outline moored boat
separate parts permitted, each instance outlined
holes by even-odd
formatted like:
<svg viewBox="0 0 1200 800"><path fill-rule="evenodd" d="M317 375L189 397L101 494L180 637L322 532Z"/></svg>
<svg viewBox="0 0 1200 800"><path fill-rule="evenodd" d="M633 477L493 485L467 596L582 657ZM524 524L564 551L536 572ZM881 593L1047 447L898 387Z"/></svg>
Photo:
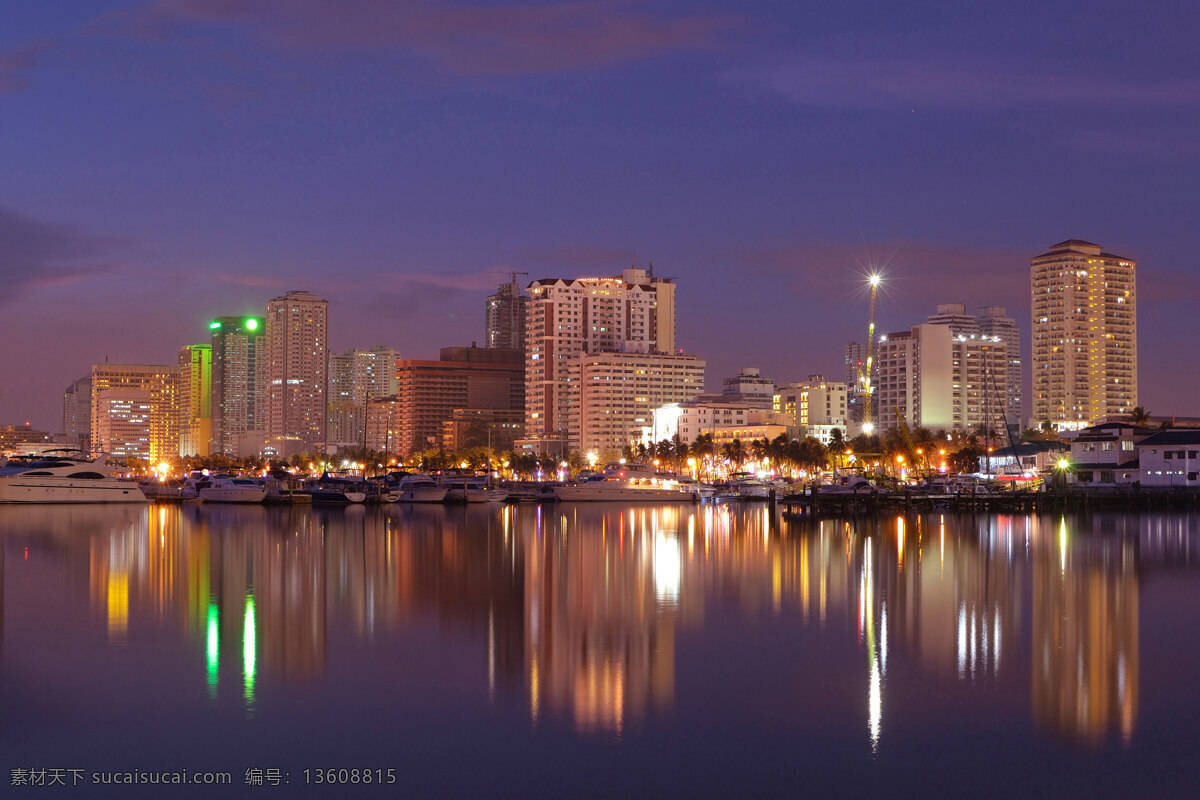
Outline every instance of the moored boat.
<svg viewBox="0 0 1200 800"><path fill-rule="evenodd" d="M448 491L448 487L439 485L431 476L425 474L414 473L401 476L396 488L399 495L397 503L440 503L444 501Z"/></svg>
<svg viewBox="0 0 1200 800"><path fill-rule="evenodd" d="M598 501L650 502L693 502L699 500L699 493L678 481L674 476L656 474L649 465L636 463L610 463L599 478L574 485L561 485L553 487L552 491L558 500L571 502Z"/></svg>
<svg viewBox="0 0 1200 800"><path fill-rule="evenodd" d="M147 498L136 481L116 477L104 456L90 461L79 451L60 450L33 457L9 459L0 469L0 503L113 503L146 502Z"/></svg>
<svg viewBox="0 0 1200 800"><path fill-rule="evenodd" d="M491 485L486 477L476 476L457 476L443 478L442 485L448 487L444 502L453 503L474 503L505 502L508 498L510 493L508 489L499 488Z"/></svg>
<svg viewBox="0 0 1200 800"><path fill-rule="evenodd" d="M267 491L266 487L262 482L248 478L241 478L226 476L214 476L204 483L198 490L198 498L204 502L221 503L262 503L266 497Z"/></svg>

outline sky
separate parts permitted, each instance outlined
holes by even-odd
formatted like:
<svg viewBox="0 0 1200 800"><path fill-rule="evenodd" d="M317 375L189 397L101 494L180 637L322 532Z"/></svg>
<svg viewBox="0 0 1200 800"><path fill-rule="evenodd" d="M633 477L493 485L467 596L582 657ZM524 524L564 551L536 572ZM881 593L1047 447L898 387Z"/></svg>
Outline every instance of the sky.
<svg viewBox="0 0 1200 800"><path fill-rule="evenodd" d="M410 358L437 358L438 348L484 341L484 299L515 271L519 280L614 275L634 263L677 279L677 346L706 359L709 389L747 365L782 384L816 373L840 377L844 343L867 336L867 273L884 272L876 329L904 331L947 302L1005 306L1021 326L1028 363L1029 259L1063 239L1085 239L1138 262L1139 400L1153 415L1200 415L1200 339L1185 332L1200 299L1195 197L1200 181L1200 5L1187 2L938 2L751 0L489 2L485 0L61 0L6 4L0 12L0 338L0 422L61 431L62 391L97 362L174 364L181 345L208 342L207 321L218 315L262 313L269 299L299 289L329 298L332 350L388 345Z"/></svg>

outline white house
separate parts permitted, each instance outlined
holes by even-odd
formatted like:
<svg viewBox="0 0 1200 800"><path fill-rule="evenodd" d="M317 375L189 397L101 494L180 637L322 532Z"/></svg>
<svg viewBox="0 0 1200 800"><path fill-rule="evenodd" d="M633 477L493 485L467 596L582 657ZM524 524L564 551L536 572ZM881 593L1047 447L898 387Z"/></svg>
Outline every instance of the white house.
<svg viewBox="0 0 1200 800"><path fill-rule="evenodd" d="M1136 448L1139 454L1140 478L1143 486L1163 486L1200 487L1200 430L1166 430L1143 439L1137 443Z"/></svg>

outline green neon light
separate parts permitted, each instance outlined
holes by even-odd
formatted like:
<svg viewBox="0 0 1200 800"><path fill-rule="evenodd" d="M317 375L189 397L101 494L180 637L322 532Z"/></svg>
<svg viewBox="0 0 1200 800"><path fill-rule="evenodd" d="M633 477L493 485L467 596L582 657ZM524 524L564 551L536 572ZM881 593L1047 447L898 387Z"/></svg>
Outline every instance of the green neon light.
<svg viewBox="0 0 1200 800"><path fill-rule="evenodd" d="M222 323L218 321L214 321L209 324L210 329L215 330L222 328Z"/></svg>
<svg viewBox="0 0 1200 800"><path fill-rule="evenodd" d="M245 325L246 329L252 331L257 329L259 324L257 319L251 318L247 318L245 321Z"/></svg>

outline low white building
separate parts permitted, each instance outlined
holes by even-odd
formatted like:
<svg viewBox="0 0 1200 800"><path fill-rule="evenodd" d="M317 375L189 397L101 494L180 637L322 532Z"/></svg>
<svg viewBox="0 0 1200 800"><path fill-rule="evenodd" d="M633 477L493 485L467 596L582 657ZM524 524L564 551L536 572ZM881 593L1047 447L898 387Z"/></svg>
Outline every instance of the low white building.
<svg viewBox="0 0 1200 800"><path fill-rule="evenodd" d="M711 395L701 399L665 405L655 410L651 424L643 430L643 442L647 445L665 440L672 441L678 436L679 441L690 445L702 434L710 434L717 445L739 440L744 443L763 438L773 439L783 434L791 434L793 430L786 417L750 401L711 399Z"/></svg>
<svg viewBox="0 0 1200 800"><path fill-rule="evenodd" d="M1139 463L1137 444L1153 432L1126 422L1113 422L1082 429L1071 442L1070 464L1067 474L1067 483L1097 486L1129 485L1140 480Z"/></svg>
<svg viewBox="0 0 1200 800"><path fill-rule="evenodd" d="M1139 474L1142 486L1157 486L1200 487L1200 430L1165 430L1142 439L1135 445L1139 458Z"/></svg>

